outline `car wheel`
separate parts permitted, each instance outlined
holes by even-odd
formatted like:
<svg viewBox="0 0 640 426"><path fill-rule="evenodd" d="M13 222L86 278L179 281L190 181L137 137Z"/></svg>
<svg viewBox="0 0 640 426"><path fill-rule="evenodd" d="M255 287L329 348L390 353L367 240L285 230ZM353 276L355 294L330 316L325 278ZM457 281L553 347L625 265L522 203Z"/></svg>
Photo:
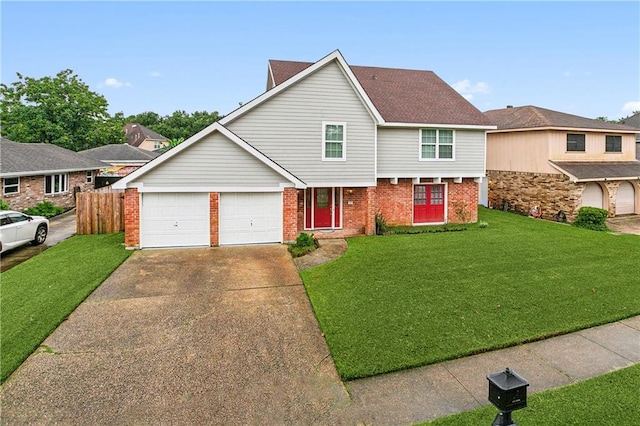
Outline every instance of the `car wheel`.
<svg viewBox="0 0 640 426"><path fill-rule="evenodd" d="M37 229L34 240L32 242L33 245L39 245L45 242L47 235L47 227L44 225L39 225Z"/></svg>

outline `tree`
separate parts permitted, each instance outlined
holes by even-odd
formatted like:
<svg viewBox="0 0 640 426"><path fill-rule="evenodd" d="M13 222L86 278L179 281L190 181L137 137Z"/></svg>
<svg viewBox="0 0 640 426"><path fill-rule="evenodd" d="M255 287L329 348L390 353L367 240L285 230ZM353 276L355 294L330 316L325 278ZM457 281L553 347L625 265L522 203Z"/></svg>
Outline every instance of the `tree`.
<svg viewBox="0 0 640 426"><path fill-rule="evenodd" d="M162 117L155 113L149 111L127 117L125 123L136 123L144 126L162 135L171 140L187 139L221 118L216 110L210 113L206 111L197 111L191 114L181 110L177 110L171 115Z"/></svg>
<svg viewBox="0 0 640 426"><path fill-rule="evenodd" d="M3 136L17 142L41 142L55 144L71 150L77 151L112 143L120 143L124 141L124 134L120 121L111 117L107 112L108 104L105 98L100 94L90 91L88 87L71 69L60 71L55 77L31 78L17 73L18 80L10 85L0 84L0 115Z"/></svg>

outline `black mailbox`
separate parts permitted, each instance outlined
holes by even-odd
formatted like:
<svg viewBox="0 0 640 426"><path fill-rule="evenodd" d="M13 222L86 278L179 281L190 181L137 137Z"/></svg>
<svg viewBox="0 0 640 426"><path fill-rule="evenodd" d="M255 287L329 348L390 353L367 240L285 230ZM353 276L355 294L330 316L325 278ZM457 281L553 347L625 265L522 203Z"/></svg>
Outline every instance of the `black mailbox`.
<svg viewBox="0 0 640 426"><path fill-rule="evenodd" d="M503 413L509 412L521 409L527 406L527 388L529 384L526 380L516 373L507 368L507 370L487 375L489 383L489 393L488 400L498 408Z"/></svg>

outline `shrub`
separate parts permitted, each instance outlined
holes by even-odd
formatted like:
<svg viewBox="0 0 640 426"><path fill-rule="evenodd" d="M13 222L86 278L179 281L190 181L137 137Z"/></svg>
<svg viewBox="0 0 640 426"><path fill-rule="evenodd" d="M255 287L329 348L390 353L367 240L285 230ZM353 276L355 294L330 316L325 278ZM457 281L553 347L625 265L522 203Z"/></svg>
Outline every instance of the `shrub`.
<svg viewBox="0 0 640 426"><path fill-rule="evenodd" d="M480 221L478 224L478 227L481 228L487 228L489 226L488 222L484 221Z"/></svg>
<svg viewBox="0 0 640 426"><path fill-rule="evenodd" d="M575 226L588 229L599 231L603 231L607 230L605 222L608 216L608 212L607 210L594 207L581 207L578 212L578 215L576 219L573 223Z"/></svg>
<svg viewBox="0 0 640 426"><path fill-rule="evenodd" d="M384 217L381 213L376 213L375 218L375 231L376 235L385 235L389 233L389 228Z"/></svg>
<svg viewBox="0 0 640 426"><path fill-rule="evenodd" d="M11 208L9 204L4 200L0 200L0 210L11 210Z"/></svg>
<svg viewBox="0 0 640 426"><path fill-rule="evenodd" d="M50 201L45 201L38 204L34 207L24 210L24 213L30 215L43 216L49 218L60 214L64 212L66 208L56 206Z"/></svg>
<svg viewBox="0 0 640 426"><path fill-rule="evenodd" d="M288 245L288 249L294 257L299 257L307 254L315 250L319 245L317 239L311 234L301 233L296 239L296 243Z"/></svg>

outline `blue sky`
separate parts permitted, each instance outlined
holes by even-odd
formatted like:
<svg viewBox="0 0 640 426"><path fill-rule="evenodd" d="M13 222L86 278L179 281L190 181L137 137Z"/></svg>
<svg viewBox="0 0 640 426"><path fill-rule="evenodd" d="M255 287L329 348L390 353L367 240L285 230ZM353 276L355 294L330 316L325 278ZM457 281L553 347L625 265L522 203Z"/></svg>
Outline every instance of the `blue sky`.
<svg viewBox="0 0 640 426"><path fill-rule="evenodd" d="M513 105L533 105L588 117L606 116L615 120L640 109L640 2L266 2L1 2L1 79L6 85L16 80L16 72L35 78L52 75L70 67L85 83L108 100L110 113L121 111L128 115L150 110L166 116L176 110L196 111L205 110L226 114L265 91L268 59L316 61L338 48L349 64L431 70L469 99L481 111Z"/></svg>

